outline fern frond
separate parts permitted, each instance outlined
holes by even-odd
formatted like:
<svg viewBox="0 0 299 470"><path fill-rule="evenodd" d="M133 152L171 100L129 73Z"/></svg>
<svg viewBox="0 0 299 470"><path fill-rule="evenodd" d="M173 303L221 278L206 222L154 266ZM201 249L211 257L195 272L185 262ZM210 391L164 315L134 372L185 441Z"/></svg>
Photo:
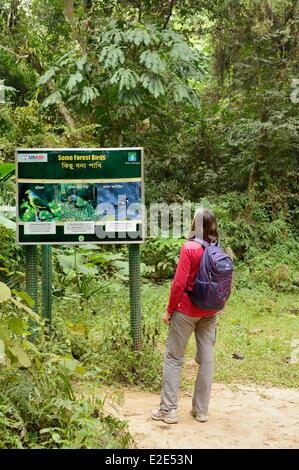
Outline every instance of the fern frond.
<svg viewBox="0 0 299 470"><path fill-rule="evenodd" d="M94 87L92 87L84 86L82 92L81 99L81 103L84 104L88 104L94 100L99 94L98 90Z"/></svg>
<svg viewBox="0 0 299 470"><path fill-rule="evenodd" d="M173 45L170 51L170 55L175 59L177 60L186 61L186 62L195 60L195 56L193 51L191 47L190 47L184 42L178 42L174 44Z"/></svg>
<svg viewBox="0 0 299 470"><path fill-rule="evenodd" d="M145 29L139 28L132 28L125 32L124 34L124 38L126 42L130 42L136 44L134 45L139 46L142 44L146 44L144 45L149 46L153 41L152 35Z"/></svg>
<svg viewBox="0 0 299 470"><path fill-rule="evenodd" d="M145 89L146 89L156 98L160 96L165 94L165 90L162 82L160 77L159 76L154 74L145 73L141 75L140 80L140 81Z"/></svg>
<svg viewBox="0 0 299 470"><path fill-rule="evenodd" d="M101 37L102 38L102 42L111 44L112 43L116 45L120 44L123 39L123 32L120 30L115 28L104 32Z"/></svg>
<svg viewBox="0 0 299 470"><path fill-rule="evenodd" d="M84 79L83 74L82 76L81 72L77 71L77 72L73 74L70 76L66 86L66 89L70 91L74 89L78 83L82 82Z"/></svg>
<svg viewBox="0 0 299 470"><path fill-rule="evenodd" d="M185 100L186 100L192 104L195 108L199 108L200 107L200 103L198 98L194 91L189 88L186 85L179 83L172 88L174 100L177 102L181 102Z"/></svg>
<svg viewBox="0 0 299 470"><path fill-rule="evenodd" d="M100 55L99 60L103 62L104 69L105 68L115 68L124 63L125 61L125 56L122 50L122 48L114 45L108 45L110 46L105 46L102 50Z"/></svg>
<svg viewBox="0 0 299 470"><path fill-rule="evenodd" d="M149 50L145 50L147 51L142 52L140 56L140 63L145 65L146 68L150 71L157 74L162 73L165 71L166 67L166 63L162 60L160 56L157 52L153 52Z"/></svg>
<svg viewBox="0 0 299 470"><path fill-rule="evenodd" d="M61 102L62 100L61 92L59 91L54 91L56 92L51 93L43 102L41 106L42 108L46 108L53 104L55 104Z"/></svg>
<svg viewBox="0 0 299 470"><path fill-rule="evenodd" d="M124 89L129 90L133 89L136 87L138 79L138 75L133 71L129 69L122 68L117 70L111 78L111 80L110 80L112 84L118 84L119 88L120 91Z"/></svg>

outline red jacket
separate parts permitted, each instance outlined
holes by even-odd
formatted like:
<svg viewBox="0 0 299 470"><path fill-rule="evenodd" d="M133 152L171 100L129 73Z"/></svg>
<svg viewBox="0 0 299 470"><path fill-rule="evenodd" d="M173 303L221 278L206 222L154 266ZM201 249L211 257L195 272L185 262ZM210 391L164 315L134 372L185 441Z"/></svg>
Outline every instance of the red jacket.
<svg viewBox="0 0 299 470"><path fill-rule="evenodd" d="M204 248L199 244L193 241L187 240L181 248L180 256L175 275L172 285L167 310L169 314L173 314L174 310L187 315L195 317L215 315L217 312L213 310L203 310L193 304L184 289L192 290L198 269L204 250Z"/></svg>

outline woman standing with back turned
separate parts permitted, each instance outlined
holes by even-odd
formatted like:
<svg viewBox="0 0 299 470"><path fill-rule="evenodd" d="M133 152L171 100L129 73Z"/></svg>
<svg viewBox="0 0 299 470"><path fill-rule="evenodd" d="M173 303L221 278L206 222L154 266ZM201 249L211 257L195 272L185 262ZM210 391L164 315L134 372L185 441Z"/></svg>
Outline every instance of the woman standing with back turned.
<svg viewBox="0 0 299 470"><path fill-rule="evenodd" d="M178 422L176 413L177 407L177 398L180 382L180 378L186 345L192 333L195 333L197 351L195 361L200 364L194 390L191 413L198 422L205 422L208 418L208 410L213 374L213 351L216 339L216 324L217 310L203 310L192 303L187 292L192 289L204 251L204 246L191 240L195 238L203 240L209 243L216 243L219 237L216 218L209 209L199 209L194 218L188 239L184 244L181 250L180 256L171 290L167 311L163 320L169 327L166 349L163 376L163 382L159 409L152 412L152 419L161 420L169 424Z"/></svg>

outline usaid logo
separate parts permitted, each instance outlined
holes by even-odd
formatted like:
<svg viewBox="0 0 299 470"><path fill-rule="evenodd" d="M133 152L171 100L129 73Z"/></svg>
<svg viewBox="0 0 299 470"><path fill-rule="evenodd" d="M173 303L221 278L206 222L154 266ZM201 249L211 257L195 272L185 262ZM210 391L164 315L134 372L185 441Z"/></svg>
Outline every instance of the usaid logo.
<svg viewBox="0 0 299 470"><path fill-rule="evenodd" d="M47 154L45 153L37 153L35 154L31 153L29 154L19 154L18 157L18 162L20 163L31 162L29 163L38 162L47 162Z"/></svg>

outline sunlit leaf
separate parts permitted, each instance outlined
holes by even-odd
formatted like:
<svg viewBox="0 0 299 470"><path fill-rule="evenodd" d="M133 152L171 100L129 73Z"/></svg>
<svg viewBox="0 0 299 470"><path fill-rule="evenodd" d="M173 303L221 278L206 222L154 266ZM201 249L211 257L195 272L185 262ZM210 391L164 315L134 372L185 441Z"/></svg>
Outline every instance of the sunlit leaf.
<svg viewBox="0 0 299 470"><path fill-rule="evenodd" d="M162 82L159 76L152 74L147 74L145 73L141 75L140 80L144 88L146 88L156 99L160 96L165 94L165 90Z"/></svg>
<svg viewBox="0 0 299 470"><path fill-rule="evenodd" d="M3 340L1 338L0 341L0 365L6 363L5 350L5 344Z"/></svg>
<svg viewBox="0 0 299 470"><path fill-rule="evenodd" d="M27 368L31 366L31 361L29 357L23 349L18 345L14 345L9 347L9 352L10 350L11 354L17 358L19 362L22 366Z"/></svg>
<svg viewBox="0 0 299 470"><path fill-rule="evenodd" d="M155 36L145 29L141 28L132 28L125 32L124 34L124 38L126 42L132 42L137 46L141 45L142 43L146 45L147 46L154 42L156 42Z"/></svg>
<svg viewBox="0 0 299 470"><path fill-rule="evenodd" d="M5 284L1 282L0 283L0 303L5 302L11 298L11 291L9 287Z"/></svg>
<svg viewBox="0 0 299 470"><path fill-rule="evenodd" d="M118 84L120 91L124 88L128 90L129 90L136 87L138 79L138 75L133 71L129 69L120 68L117 72L115 72L111 79L111 83L114 84Z"/></svg>

